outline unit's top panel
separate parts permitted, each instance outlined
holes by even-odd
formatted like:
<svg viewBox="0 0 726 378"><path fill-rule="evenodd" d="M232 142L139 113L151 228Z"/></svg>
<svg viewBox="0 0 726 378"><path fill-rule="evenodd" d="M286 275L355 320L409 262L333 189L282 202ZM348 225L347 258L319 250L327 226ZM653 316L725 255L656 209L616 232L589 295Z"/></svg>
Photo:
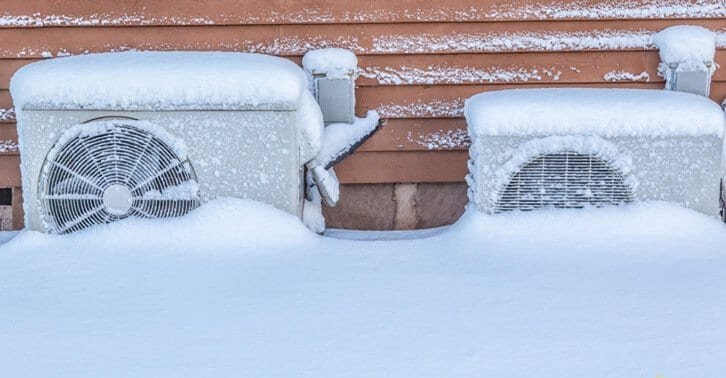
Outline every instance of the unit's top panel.
<svg viewBox="0 0 726 378"><path fill-rule="evenodd" d="M86 55L51 59L26 66L14 75L11 82L11 94L18 109L86 109L109 110L234 110L247 109L294 110L299 107L307 87L305 75L300 67L286 59L258 54L223 52L124 52Z"/></svg>
<svg viewBox="0 0 726 378"><path fill-rule="evenodd" d="M471 137L494 135L568 135L631 136L710 135L722 136L725 124L723 111L718 105L707 98L693 94L661 90L615 89L531 89L494 91L475 95L466 102L465 114Z"/></svg>

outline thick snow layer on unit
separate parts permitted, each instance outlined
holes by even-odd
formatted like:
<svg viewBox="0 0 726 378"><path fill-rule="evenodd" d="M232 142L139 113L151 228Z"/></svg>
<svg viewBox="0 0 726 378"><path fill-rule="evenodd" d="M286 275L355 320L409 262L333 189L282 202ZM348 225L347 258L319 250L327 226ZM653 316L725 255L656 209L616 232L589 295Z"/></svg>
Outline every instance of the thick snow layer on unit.
<svg viewBox="0 0 726 378"><path fill-rule="evenodd" d="M297 218L265 206L235 199L209 202L182 219L131 220L61 237L23 231L0 249L0 362L3 377L62 376L302 376L319 377L360 376L583 377L597 375L617 377L719 377L726 369L726 305L723 299L726 292L726 227L718 221L672 205L658 204L578 211L545 211L488 216L472 213L451 229L424 234L428 239L392 241L352 241L318 237L303 227Z"/></svg>
<svg viewBox="0 0 726 378"><path fill-rule="evenodd" d="M356 117L353 124L341 123L331 124L325 127L324 132L324 144L319 154L315 160L316 164L320 165L325 167L334 162L345 154L355 145L370 134L378 126L379 120L379 115L374 111L369 111L364 119Z"/></svg>
<svg viewBox="0 0 726 378"><path fill-rule="evenodd" d="M304 55L302 62L304 68L307 72L315 74L325 74L329 78L345 78L356 72L358 63L356 55L352 52L348 50L337 48L322 48L324 49L311 50Z"/></svg>
<svg viewBox="0 0 726 378"><path fill-rule="evenodd" d="M244 109L252 107L293 110L298 108L306 86L304 72L292 62L281 58L257 54L222 52L123 52L85 55L46 60L23 67L12 78L10 88L17 109L43 108L60 109L106 109L123 110L127 109L150 110L210 109Z"/></svg>
<svg viewBox="0 0 726 378"><path fill-rule="evenodd" d="M586 135L593 134L605 137L626 136L714 135L721 136L725 125L723 110L715 103L705 97L687 93L657 90L615 89L517 89L481 93L470 98L465 104L465 114L470 132L473 137L492 135Z"/></svg>
<svg viewBox="0 0 726 378"><path fill-rule="evenodd" d="M699 26L687 25L671 26L663 30L654 35L653 40L654 44L658 47L661 61L667 64L676 63L688 65L692 68L699 67L703 67L702 70L706 70L704 63L713 61L715 56L716 44L716 34L709 30Z"/></svg>
<svg viewBox="0 0 726 378"><path fill-rule="evenodd" d="M320 151L323 146L323 137L324 121L322 113L313 95L309 91L305 90L301 97L301 106L298 114L300 127L299 150L300 162L304 164L313 159Z"/></svg>

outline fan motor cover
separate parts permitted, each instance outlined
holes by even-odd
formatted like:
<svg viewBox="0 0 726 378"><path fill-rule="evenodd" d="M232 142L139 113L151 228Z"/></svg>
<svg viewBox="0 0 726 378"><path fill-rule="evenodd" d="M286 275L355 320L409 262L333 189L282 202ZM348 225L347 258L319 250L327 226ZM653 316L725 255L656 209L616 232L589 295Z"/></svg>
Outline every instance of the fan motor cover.
<svg viewBox="0 0 726 378"><path fill-rule="evenodd" d="M183 215L200 205L199 188L194 170L186 155L184 143L167 132L162 128L149 122L130 119L113 118L94 121L74 126L64 132L48 153L43 163L38 182L38 200L42 222L47 231L55 233L67 233L133 216L151 218L169 217Z"/></svg>

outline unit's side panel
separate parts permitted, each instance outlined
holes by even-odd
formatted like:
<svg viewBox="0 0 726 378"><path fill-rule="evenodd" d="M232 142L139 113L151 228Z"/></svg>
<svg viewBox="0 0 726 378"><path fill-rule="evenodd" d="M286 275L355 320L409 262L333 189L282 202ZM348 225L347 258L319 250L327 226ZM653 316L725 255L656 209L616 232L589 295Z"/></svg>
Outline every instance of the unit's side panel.
<svg viewBox="0 0 726 378"><path fill-rule="evenodd" d="M208 200L217 197L238 197L261 201L298 216L300 207L300 164L298 160L297 121L294 111L252 111L234 112L216 111L212 112L192 111L187 112L155 112L133 113L133 116L148 120L162 126L174 135L185 141L190 160L197 174L203 200Z"/></svg>

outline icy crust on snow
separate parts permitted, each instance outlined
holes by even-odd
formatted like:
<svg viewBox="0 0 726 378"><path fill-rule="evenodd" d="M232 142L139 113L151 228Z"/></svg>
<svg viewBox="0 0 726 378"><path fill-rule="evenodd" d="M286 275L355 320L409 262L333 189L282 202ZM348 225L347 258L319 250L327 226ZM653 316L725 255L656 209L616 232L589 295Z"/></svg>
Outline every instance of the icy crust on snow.
<svg viewBox="0 0 726 378"><path fill-rule="evenodd" d="M471 137L475 138L490 135L563 135L567 134L598 135L603 137L630 136L712 135L722 137L724 127L724 112L718 105L705 97L687 93L657 90L619 89L601 89L560 88L556 89L517 89L487 92L476 95L467 100L464 111Z"/></svg>
<svg viewBox="0 0 726 378"><path fill-rule="evenodd" d="M368 111L365 118L361 118L355 117L354 124L340 123L331 124L325 127L324 132L324 144L319 154L314 161L318 164L325 167L340 157L377 127L380 119L378 113L374 111Z"/></svg>
<svg viewBox="0 0 726 378"><path fill-rule="evenodd" d="M324 74L329 78L346 78L357 71L358 61L356 55L352 52L348 50L339 48L324 48L309 51L303 56L302 64L305 70L312 74Z"/></svg>
<svg viewBox="0 0 726 378"><path fill-rule="evenodd" d="M82 55L42 61L22 67L12 78L10 88L17 109L43 109L150 110L224 110L258 108L281 110L297 110L306 87L305 75L302 70L291 61L281 58L258 54L226 52L124 52Z"/></svg>
<svg viewBox="0 0 726 378"><path fill-rule="evenodd" d="M663 30L654 35L653 41L659 50L659 54L662 62L661 71L665 69L663 65L667 66L671 64L679 64L678 70L689 70L712 71L716 69L715 64L705 65L714 61L717 40L716 34L709 30L699 26L684 25L670 27Z"/></svg>

